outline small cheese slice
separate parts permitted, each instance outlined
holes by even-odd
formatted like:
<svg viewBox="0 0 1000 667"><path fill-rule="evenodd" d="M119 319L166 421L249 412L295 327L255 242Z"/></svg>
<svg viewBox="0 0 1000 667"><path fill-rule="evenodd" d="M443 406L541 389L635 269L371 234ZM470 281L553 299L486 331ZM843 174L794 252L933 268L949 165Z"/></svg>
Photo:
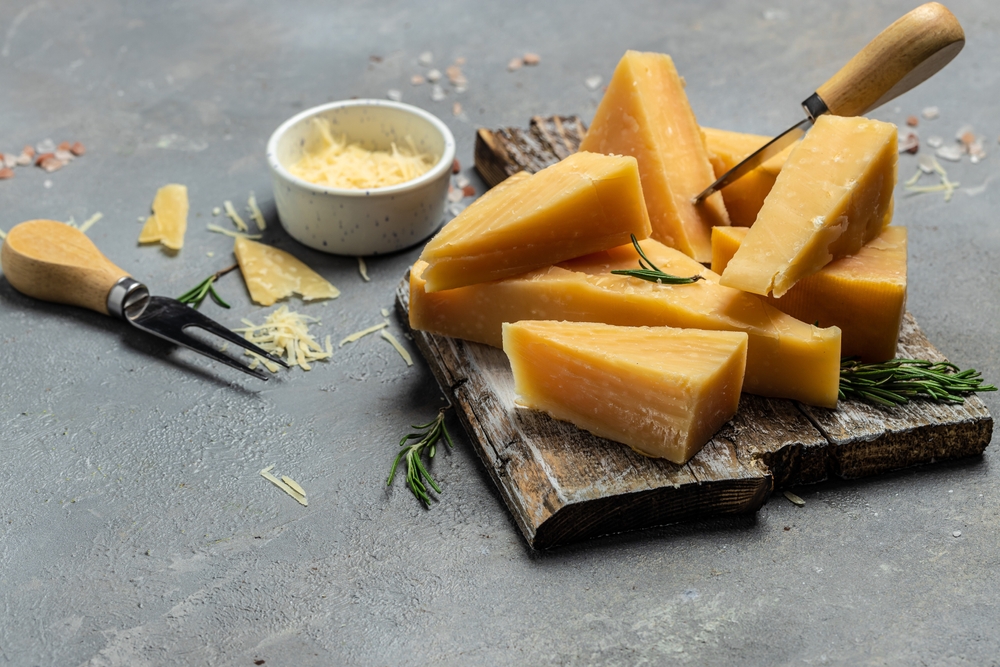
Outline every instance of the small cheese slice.
<svg viewBox="0 0 1000 667"><path fill-rule="evenodd" d="M866 243L881 233L890 207L897 174L897 134L895 125L863 118L823 115L788 158L745 240L722 275L722 284L757 294L780 297L800 279L813 274L834 259L854 254Z"/></svg>
<svg viewBox="0 0 1000 667"><path fill-rule="evenodd" d="M732 225L746 227L752 226L764 201L795 144L793 144L759 166L722 188L721 192ZM752 153L770 141L773 137L702 127L715 177L719 178Z"/></svg>
<svg viewBox="0 0 1000 667"><path fill-rule="evenodd" d="M836 326L842 330L842 357L858 357L866 363L880 363L896 357L899 333L905 309L907 280L907 231L905 227L889 226L854 255L836 260L814 274L799 281L781 299L767 297L769 303L780 310L805 322L813 322L823 327ZM713 230L713 271L720 272L739 247L748 230L737 227L718 227Z"/></svg>
<svg viewBox="0 0 1000 667"><path fill-rule="evenodd" d="M187 218L189 206L186 186L178 184L169 184L160 188L155 195L152 207L153 213L146 221L138 239L139 243L152 243L159 242L168 249L176 251L182 248L187 225Z"/></svg>
<svg viewBox="0 0 1000 667"><path fill-rule="evenodd" d="M519 405L546 412L556 419L567 421L596 435L626 444L641 454L683 464L693 457L737 411L747 355L746 333L676 329L667 327L622 327L603 324L548 321L525 321L503 325L503 348L510 361Z"/></svg>
<svg viewBox="0 0 1000 667"><path fill-rule="evenodd" d="M666 272L683 276L700 274L706 279L687 285L663 285L609 273L615 269L638 268L638 255L631 244L512 278L428 294L421 275L426 265L418 261L411 270L409 315L412 328L500 347L502 323L523 320L556 320L600 322L625 326L661 326L747 332L749 339L747 369L744 391L760 395L792 399L824 407L835 407L838 398L841 333L836 327L819 329L777 310L759 297L719 285L719 276L680 252L650 239L640 242L647 257Z"/></svg>
<svg viewBox="0 0 1000 667"><path fill-rule="evenodd" d="M715 181L704 139L684 91L684 85L669 55L628 51L618 64L579 150L634 156L638 161L643 191L652 226L652 237L702 262L711 261L711 230L713 226L731 224L721 194L715 193L698 206L691 199Z"/></svg>
<svg viewBox="0 0 1000 667"><path fill-rule="evenodd" d="M650 224L642 194L636 161L633 157L611 156L582 152L573 155L530 176L514 176L481 197L446 225L426 246L420 258L429 265L424 273L428 291L437 291L507 277L628 242L631 234L643 239L650 235Z"/></svg>
<svg viewBox="0 0 1000 667"><path fill-rule="evenodd" d="M278 300L297 293L306 301L318 299L335 298L340 294L339 290L297 258L282 250L241 237L235 239L234 250L242 274L253 301L264 306L271 306Z"/></svg>

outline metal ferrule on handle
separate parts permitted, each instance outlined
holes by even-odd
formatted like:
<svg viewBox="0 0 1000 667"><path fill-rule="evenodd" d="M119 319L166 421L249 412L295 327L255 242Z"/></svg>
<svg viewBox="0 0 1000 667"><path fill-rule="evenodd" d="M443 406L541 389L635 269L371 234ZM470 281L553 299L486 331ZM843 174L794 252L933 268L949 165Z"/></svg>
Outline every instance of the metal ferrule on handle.
<svg viewBox="0 0 1000 667"><path fill-rule="evenodd" d="M130 277L126 276L119 279L112 287L108 294L107 301L107 311L112 315L125 320L133 320L141 315L149 303L150 295L146 286Z"/></svg>

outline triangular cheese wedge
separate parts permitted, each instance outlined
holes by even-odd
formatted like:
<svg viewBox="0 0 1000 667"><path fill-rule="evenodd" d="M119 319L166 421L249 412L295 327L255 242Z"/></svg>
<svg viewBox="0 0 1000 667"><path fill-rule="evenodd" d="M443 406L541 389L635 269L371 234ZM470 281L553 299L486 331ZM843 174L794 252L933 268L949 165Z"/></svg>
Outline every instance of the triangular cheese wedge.
<svg viewBox="0 0 1000 667"><path fill-rule="evenodd" d="M759 166L724 187L721 192L732 225L746 227L753 224L782 167L793 149L793 144ZM718 178L740 163L746 157L769 142L773 137L702 127L714 174Z"/></svg>
<svg viewBox="0 0 1000 667"><path fill-rule="evenodd" d="M856 253L864 244L879 235L888 221L896 179L898 145L895 125L863 118L823 115L790 155L765 201L751 230L722 275L722 284L760 295L772 294L780 298L799 280L814 273L833 260Z"/></svg>
<svg viewBox="0 0 1000 667"><path fill-rule="evenodd" d="M616 269L638 268L639 257L631 244L503 280L434 293L426 293L421 275L424 265L420 261L411 269L409 314L411 327L500 347L502 323L543 319L598 322L629 326L663 326L747 332L749 338L745 392L796 400L813 405L834 408L838 400L841 333L837 327L818 328L777 310L757 296L718 284L719 276L680 252L650 239L640 242L646 256L665 272L682 276L701 275L706 279L687 285L663 285L609 273Z"/></svg>
<svg viewBox="0 0 1000 667"><path fill-rule="evenodd" d="M702 134L684 91L684 83L678 74L671 58L663 54L628 51L618 64L579 150L629 155L638 159L642 186L652 226L652 237L702 262L711 260L711 227L730 224L721 193L714 194L697 206L691 200L715 181L715 177Z"/></svg>
<svg viewBox="0 0 1000 667"><path fill-rule="evenodd" d="M429 265L424 272L427 290L433 292L507 277L628 242L631 234L641 239L649 236L650 224L642 194L636 162L632 157L608 156L589 153L577 153L530 176L516 176L485 194L446 225L426 246L420 258Z"/></svg>
<svg viewBox="0 0 1000 667"><path fill-rule="evenodd" d="M867 363L880 363L896 357L899 333L905 309L907 284L907 231L905 227L889 226L852 256L833 261L814 274L799 281L781 298L766 297L769 304L800 320L815 323L822 327L835 326L842 330L842 357L856 357ZM748 230L740 227L718 227L713 230L713 271L721 272L738 249Z"/></svg>
<svg viewBox="0 0 1000 667"><path fill-rule="evenodd" d="M503 348L510 361L519 404L569 422L596 435L623 443L642 454L683 464L696 454L720 427L736 413L746 363L747 341L746 333L675 329L666 327L622 327L603 324L548 321L525 321L503 325Z"/></svg>
<svg viewBox="0 0 1000 667"><path fill-rule="evenodd" d="M271 306L278 300L297 292L305 301L328 298L335 298L339 296L339 290L297 258L285 251L241 237L237 237L234 244L234 250L244 279L253 301L264 306Z"/></svg>
<svg viewBox="0 0 1000 667"><path fill-rule="evenodd" d="M168 184L157 191L152 206L153 213L146 221L138 239L139 243L150 243L159 242L167 248L176 251L182 248L187 225L187 219L189 204L186 186L178 184Z"/></svg>

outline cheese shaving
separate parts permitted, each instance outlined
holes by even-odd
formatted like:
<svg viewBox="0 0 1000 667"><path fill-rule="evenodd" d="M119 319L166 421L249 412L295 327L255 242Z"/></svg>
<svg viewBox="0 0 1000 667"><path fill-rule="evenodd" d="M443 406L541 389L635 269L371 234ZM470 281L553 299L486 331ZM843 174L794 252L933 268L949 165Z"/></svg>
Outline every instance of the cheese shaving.
<svg viewBox="0 0 1000 667"><path fill-rule="evenodd" d="M254 221L260 231L266 230L266 222L258 205L255 197L255 193L251 190L248 200L248 208L250 212L250 216Z"/></svg>
<svg viewBox="0 0 1000 667"><path fill-rule="evenodd" d="M358 257L358 264L359 272L361 276L365 282L370 282L370 278L367 271L367 266L365 261L362 257Z"/></svg>
<svg viewBox="0 0 1000 667"><path fill-rule="evenodd" d="M306 493L302 487L290 477L283 475L279 479L304 497Z"/></svg>
<svg viewBox="0 0 1000 667"><path fill-rule="evenodd" d="M224 208L227 215L232 221L239 231L246 233L249 231L248 226L238 214L235 209L231 201L227 200L224 203Z"/></svg>
<svg viewBox="0 0 1000 667"><path fill-rule="evenodd" d="M907 192L911 192L916 194L938 192L945 192L944 200L947 202L951 199L956 189L961 183L949 181L947 172L935 158L930 157L930 170L925 169L923 166L919 167L914 175L904 183L904 188ZM931 173L931 171L937 173L940 179L940 184L929 186L920 186L916 184L924 173Z"/></svg>
<svg viewBox="0 0 1000 667"><path fill-rule="evenodd" d="M334 137L330 120L323 118L314 118L310 121L312 134L299 161L288 168L292 174L313 184L349 189L366 189L392 186L417 178L431 169L438 159L429 153L419 153L410 136L405 137L406 145L401 148L393 142L389 151L371 151L356 143L348 143L346 136Z"/></svg>
<svg viewBox="0 0 1000 667"><path fill-rule="evenodd" d="M0 229L0 240L2 240L6 239L7 234L6 233L4 230Z"/></svg>
<svg viewBox="0 0 1000 667"><path fill-rule="evenodd" d="M103 214L99 212L93 215L82 223L79 228L80 231L85 233L97 222L103 218Z"/></svg>
<svg viewBox="0 0 1000 667"><path fill-rule="evenodd" d="M210 231L222 234L234 238L261 239L263 235L261 234L245 234L218 226L219 225L209 223L206 228Z"/></svg>
<svg viewBox="0 0 1000 667"><path fill-rule="evenodd" d="M339 347L343 347L347 343L354 342L365 336L385 328L389 325L388 320L382 323L354 333L346 337L339 342Z"/></svg>
<svg viewBox="0 0 1000 667"><path fill-rule="evenodd" d="M269 352L285 359L289 365L298 366L307 371L311 369L310 362L329 359L333 351L329 335L323 347L308 330L310 324L319 320L289 310L287 306L283 305L268 315L263 324L257 325L246 319L241 320L248 326L232 330L243 334L244 338ZM273 362L247 350L246 354L254 358L250 368L255 368L262 363L273 374L281 368Z"/></svg>
<svg viewBox="0 0 1000 667"><path fill-rule="evenodd" d="M389 331L381 330L381 337L391 344L401 356L408 367L413 365L413 361L411 356L409 353Z"/></svg>
<svg viewBox="0 0 1000 667"><path fill-rule="evenodd" d="M308 506L307 498L303 488L286 476L279 479L269 472L276 466L272 465L259 471L260 476L261 476L282 490L302 505Z"/></svg>

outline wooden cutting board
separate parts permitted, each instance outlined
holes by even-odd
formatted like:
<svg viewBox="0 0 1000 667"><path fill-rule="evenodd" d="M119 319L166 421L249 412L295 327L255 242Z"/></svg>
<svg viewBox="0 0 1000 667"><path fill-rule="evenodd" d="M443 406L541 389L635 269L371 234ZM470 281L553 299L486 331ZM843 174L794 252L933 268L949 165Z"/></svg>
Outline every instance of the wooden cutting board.
<svg viewBox="0 0 1000 667"><path fill-rule="evenodd" d="M744 394L737 414L686 466L644 457L624 446L595 436L538 412L515 407L512 373L503 351L489 346L418 331L409 332L466 429L468 436L530 546L544 548L597 536L697 518L756 511L776 488L819 482L830 477L857 478L911 466L981 454L990 442L994 422L980 398L973 396L960 405L948 405L919 400L891 409L854 401L841 401L836 411ZM491 185L524 168L533 172L575 151L584 128L577 118L534 118L529 129L479 130L475 165ZM905 315L897 356L933 360L945 359L924 336L910 314ZM397 289L397 307L408 322L408 278Z"/></svg>

